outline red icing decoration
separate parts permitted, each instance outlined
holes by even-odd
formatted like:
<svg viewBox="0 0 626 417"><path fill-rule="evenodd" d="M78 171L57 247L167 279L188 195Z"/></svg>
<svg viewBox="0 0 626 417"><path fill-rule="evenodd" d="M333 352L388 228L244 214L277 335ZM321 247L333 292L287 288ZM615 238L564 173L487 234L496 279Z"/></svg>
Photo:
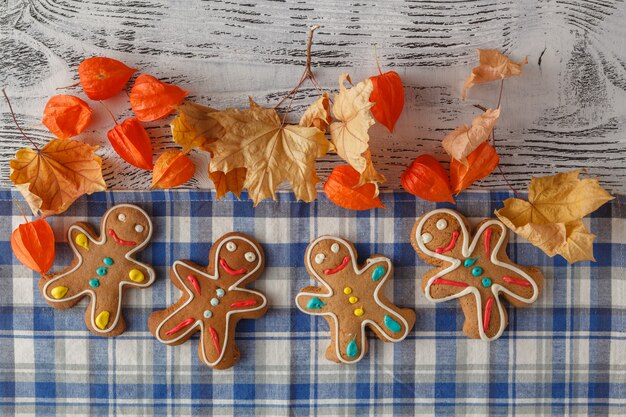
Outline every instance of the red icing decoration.
<svg viewBox="0 0 626 417"><path fill-rule="evenodd" d="M239 302L236 302L232 303L230 307L233 308L238 307L242 307L253 306L257 304L257 302L258 301L250 299L252 300L247 300Z"/></svg>
<svg viewBox="0 0 626 417"><path fill-rule="evenodd" d="M243 268L236 270L232 269L223 258L219 258L219 263L226 272L231 275L238 275L243 274L247 272L247 270Z"/></svg>
<svg viewBox="0 0 626 417"><path fill-rule="evenodd" d="M435 252L439 254L447 252L451 250L455 247L457 240L459 236L459 233L456 229L453 233L453 234L452 238L448 246L444 248L437 248L436 247Z"/></svg>
<svg viewBox="0 0 626 417"><path fill-rule="evenodd" d="M432 284L448 285L462 287L468 287L468 284L466 284L461 282L457 282L439 278L434 280L433 280Z"/></svg>
<svg viewBox="0 0 626 417"><path fill-rule="evenodd" d="M187 278L190 282L194 288L198 295L201 295L201 290L198 282L195 276L191 275L188 275Z"/></svg>
<svg viewBox="0 0 626 417"><path fill-rule="evenodd" d="M529 282L521 280L506 276L503 276L502 279L507 282L518 285L526 287L532 286L531 285Z"/></svg>
<svg viewBox="0 0 626 417"><path fill-rule="evenodd" d="M345 268L348 264L350 260L350 258L347 254L343 259L341 263L341 264L334 268L324 270L324 273L327 275L335 274Z"/></svg>
<svg viewBox="0 0 626 417"><path fill-rule="evenodd" d="M487 228L485 232L484 243L485 247L485 251L488 259L490 259L490 242L492 231L492 229L491 228Z"/></svg>
<svg viewBox="0 0 626 417"><path fill-rule="evenodd" d="M216 331L213 327L209 327L209 331L211 335L214 345L219 356L220 354L221 356L221 349L219 345L219 337Z"/></svg>
<svg viewBox="0 0 626 417"><path fill-rule="evenodd" d="M490 320L491 311L493 302L493 297L490 297L487 302L485 308L483 326L483 328L485 331L488 327Z"/></svg>
<svg viewBox="0 0 626 417"><path fill-rule="evenodd" d="M195 322L195 318L188 318L177 325L177 326L166 332L166 335L171 335L176 333L182 329L186 327Z"/></svg>
<svg viewBox="0 0 626 417"><path fill-rule="evenodd" d="M108 233L113 239L116 243L129 246L136 245L137 243L133 241L130 241L124 240L118 237L116 233L113 229L108 229Z"/></svg>

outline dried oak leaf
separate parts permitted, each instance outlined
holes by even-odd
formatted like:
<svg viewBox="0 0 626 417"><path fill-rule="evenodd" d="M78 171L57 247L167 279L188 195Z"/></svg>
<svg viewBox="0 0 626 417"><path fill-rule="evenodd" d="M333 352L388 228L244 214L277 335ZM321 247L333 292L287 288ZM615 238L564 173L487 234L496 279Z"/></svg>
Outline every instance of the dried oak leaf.
<svg viewBox="0 0 626 417"><path fill-rule="evenodd" d="M92 110L86 102L76 96L68 95L55 95L49 99L44 109L44 114L42 122L53 134L62 139L66 139L80 134L92 122Z"/></svg>
<svg viewBox="0 0 626 417"><path fill-rule="evenodd" d="M174 111L176 106L180 105L183 101L188 92L174 85L165 83L150 75L142 74L136 80L131 90L129 99L133 111L139 120L145 122L161 119Z"/></svg>
<svg viewBox="0 0 626 417"><path fill-rule="evenodd" d="M474 118L471 127L465 124L458 127L443 138L442 144L443 148L452 158L457 160L467 166L467 156L475 150L480 145L488 139L500 115L500 108L495 110L489 109Z"/></svg>
<svg viewBox="0 0 626 417"><path fill-rule="evenodd" d="M183 151L187 152L194 148L206 150L208 145L224 135L224 129L215 118L209 116L217 110L191 102L185 102L177 107L178 114L171 124L171 128L174 141L183 147Z"/></svg>
<svg viewBox="0 0 626 417"><path fill-rule="evenodd" d="M546 253L550 257L560 253L570 264L582 260L594 260L592 243L595 235L589 233L582 222L582 218L614 198L600 186L597 179L578 179L580 169L545 177L533 177L529 187L528 201L512 198L505 200L503 208L494 211L498 218L517 234L523 237Z"/></svg>
<svg viewBox="0 0 626 417"><path fill-rule="evenodd" d="M15 158L10 163L11 171L10 178L27 201L32 211L36 215L40 213L44 217L65 211L76 199L85 194L106 190L106 185L102 175L102 160L93 152L98 148L72 139L53 139L38 151L26 148L18 151Z"/></svg>
<svg viewBox="0 0 626 417"><path fill-rule="evenodd" d="M479 66L473 68L471 73L466 80L462 92L462 97L465 98L468 90L473 86L477 84L500 80L513 76L521 75L522 66L528 63L527 56L521 62L514 62L497 50L493 49L477 49L479 56Z"/></svg>
<svg viewBox="0 0 626 417"><path fill-rule="evenodd" d="M305 127L315 127L324 132L325 132L332 121L332 117L330 111L330 106L328 93L323 93L314 103L310 105L300 119L299 125Z"/></svg>
<svg viewBox="0 0 626 417"><path fill-rule="evenodd" d="M114 96L122 90L130 78L137 70L129 67L121 62L114 59L103 57L93 57L83 60L79 65L78 70L81 86L88 97L93 100L104 100Z"/></svg>
<svg viewBox="0 0 626 417"><path fill-rule="evenodd" d="M384 177L377 173L373 167L370 154L366 153L369 149L369 129L375 122L370 109L374 104L369 101L373 88L372 79L367 79L348 89L345 85L346 80L350 81L348 75L344 73L339 77L339 93L335 95L332 111L335 120L330 126L331 140L338 155L346 161L362 175L358 184L371 183L377 184L384 181Z"/></svg>
<svg viewBox="0 0 626 417"><path fill-rule="evenodd" d="M306 127L295 125L283 124L275 109L265 109L250 100L250 109L245 111L235 110L216 112L211 114L222 126L225 131L223 136L208 146L209 150L213 155L209 168L210 172L222 172L226 174L238 168L247 169L244 185L255 205L266 198L274 198L277 186L284 181L289 181L297 199L309 202L315 199L317 195L315 184L320 181L315 172L315 160L326 154L329 145L322 131L314 127Z"/></svg>

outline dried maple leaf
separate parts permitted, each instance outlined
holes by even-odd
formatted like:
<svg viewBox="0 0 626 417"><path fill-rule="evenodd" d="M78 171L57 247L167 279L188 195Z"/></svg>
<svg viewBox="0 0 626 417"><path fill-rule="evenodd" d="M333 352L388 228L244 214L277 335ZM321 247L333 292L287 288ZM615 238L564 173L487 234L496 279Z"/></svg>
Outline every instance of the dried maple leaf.
<svg viewBox="0 0 626 417"><path fill-rule="evenodd" d="M482 114L474 118L471 127L465 124L458 127L443 138L442 144L443 148L452 158L457 160L467 166L466 157L484 142L487 141L494 127L496 122L500 115L500 108L495 110L488 109Z"/></svg>
<svg viewBox="0 0 626 417"><path fill-rule="evenodd" d="M391 132L395 130L395 125L402 112L405 98L402 81L398 73L394 71L389 71L369 78L373 84L373 89L369 99L374 105L371 109L373 116Z"/></svg>
<svg viewBox="0 0 626 417"><path fill-rule="evenodd" d="M309 202L315 199L317 195L315 184L320 181L315 172L315 160L327 153L328 143L322 131L314 127L306 127L284 124L275 110L262 108L251 100L250 109L245 111L233 110L221 112L215 112L211 114L222 126L225 131L223 136L208 146L213 155L210 162L210 171L227 173L238 168L247 168L245 186L255 205L266 198L275 197L276 187L285 180L290 182L297 199Z"/></svg>
<svg viewBox="0 0 626 417"><path fill-rule="evenodd" d="M93 152L98 148L72 139L53 139L41 149L37 151L27 148L19 150L10 164L11 170L10 179L24 196L35 216L40 212L43 217L63 212L81 195L106 190L106 185L102 175L102 160Z"/></svg>
<svg viewBox="0 0 626 417"><path fill-rule="evenodd" d="M504 79L513 76L520 75L522 70L522 66L528 63L527 58L519 62L514 62L497 50L493 49L477 49L480 61L479 66L473 68L471 73L465 82L462 93L462 97L465 98L468 90L474 85Z"/></svg>
<svg viewBox="0 0 626 417"><path fill-rule="evenodd" d="M326 132L327 129L332 120L330 109L329 98L328 93L323 93L321 97L317 99L314 103L310 105L300 119L299 125L305 127L315 127L324 132Z"/></svg>
<svg viewBox="0 0 626 417"><path fill-rule="evenodd" d="M244 187L246 176L247 168L237 168L226 173L219 171L209 172L209 176L214 184L216 193L216 198L221 199L229 192L234 193L238 199Z"/></svg>
<svg viewBox="0 0 626 417"><path fill-rule="evenodd" d="M139 120L145 122L157 120L162 118L168 115L175 110L175 107L181 104L188 92L174 85L168 84L161 81L150 75L142 74L137 78L131 91L129 99L133 111Z"/></svg>
<svg viewBox="0 0 626 417"><path fill-rule="evenodd" d="M184 153L177 149L171 149L161 154L157 160L154 166L152 181L152 187L159 189L173 188L181 185L189 181L195 173L195 166L192 160Z"/></svg>
<svg viewBox="0 0 626 417"><path fill-rule="evenodd" d="M178 113L177 117L171 122L171 128L174 141L183 147L183 151L187 152L192 149L197 148L206 150L208 145L223 136L224 132L223 128L216 119L209 115L217 111L216 110L206 106L190 102L186 102L177 107Z"/></svg>
<svg viewBox="0 0 626 417"><path fill-rule="evenodd" d="M80 83L84 91L89 98L93 100L104 100L114 96L122 90L130 78L137 70L129 67L121 62L114 59L103 57L92 57L82 61L78 68Z"/></svg>
<svg viewBox="0 0 626 417"><path fill-rule="evenodd" d="M88 104L80 98L70 95L55 95L49 99L44 109L44 114L42 122L53 134L62 139L66 139L80 134L92 122L92 110Z"/></svg>
<svg viewBox="0 0 626 417"><path fill-rule="evenodd" d="M503 208L495 211L497 217L516 233L544 251L548 256L561 255L570 263L582 260L593 260L592 242L595 236L588 232L582 222L582 218L614 198L600 186L597 179L578 179L580 169L552 176L532 178L529 188L528 201L512 198L505 200Z"/></svg>

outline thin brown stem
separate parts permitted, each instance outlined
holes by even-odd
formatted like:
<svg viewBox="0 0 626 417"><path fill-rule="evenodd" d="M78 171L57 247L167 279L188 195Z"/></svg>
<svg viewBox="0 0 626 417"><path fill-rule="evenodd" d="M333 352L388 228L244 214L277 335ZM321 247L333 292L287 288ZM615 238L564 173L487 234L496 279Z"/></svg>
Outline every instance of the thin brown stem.
<svg viewBox="0 0 626 417"><path fill-rule="evenodd" d="M40 151L39 148L35 142L29 137L28 137L22 129L17 121L13 108L4 88L3 87L2 92L7 103L14 123L23 136L27 139L36 150L38 152Z"/></svg>
<svg viewBox="0 0 626 417"><path fill-rule="evenodd" d="M29 222L23 210L18 202L14 197L13 200L14 204L18 207L18 209L26 222L26 223L30 223Z"/></svg>
<svg viewBox="0 0 626 417"><path fill-rule="evenodd" d="M511 191L512 190L515 196L519 196L519 193L510 183L499 163L498 165L498 169L505 182ZM503 93L504 79L501 82L497 105L496 108L500 108ZM497 153L495 139L495 125L491 132L491 138L492 144Z"/></svg>
<svg viewBox="0 0 626 417"><path fill-rule="evenodd" d="M101 101L98 102L105 108L105 109L109 114L113 120L116 126L118 123L115 117L108 107Z"/></svg>
<svg viewBox="0 0 626 417"><path fill-rule="evenodd" d="M72 88L77 86L80 85L80 81L73 84L66 86L61 87L57 87L56 90L59 90Z"/></svg>
<svg viewBox="0 0 626 417"><path fill-rule="evenodd" d="M376 44L374 44L374 50L375 60L377 65L378 71L379 69L379 74L382 75L382 72L379 61L379 57L378 57Z"/></svg>

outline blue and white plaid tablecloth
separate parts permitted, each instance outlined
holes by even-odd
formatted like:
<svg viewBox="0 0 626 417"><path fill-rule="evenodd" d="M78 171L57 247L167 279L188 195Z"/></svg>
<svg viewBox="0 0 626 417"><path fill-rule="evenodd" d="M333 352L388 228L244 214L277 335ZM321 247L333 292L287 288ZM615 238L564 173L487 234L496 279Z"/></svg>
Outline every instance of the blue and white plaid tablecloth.
<svg viewBox="0 0 626 417"><path fill-rule="evenodd" d="M96 337L86 330L83 320L85 300L71 310L53 310L42 300L37 285L37 276L21 266L12 255L9 239L12 230L23 221L9 191L0 191L0 416L40 416L315 416L512 415L523 416L556 415L626 416L626 198L622 196L598 210L585 222L598 237L595 247L596 263L582 262L569 266L561 257L549 258L525 241L511 237L510 257L519 263L540 265L546 277L545 290L536 304L526 309L509 308L510 325L502 338L492 343L466 339L461 330L463 317L457 302L432 305L420 293L419 277L431 267L418 260L408 240L415 218L436 206L401 193L382 195L386 208L369 212L348 212L333 205L323 196L313 204L296 203L291 195L280 193L278 202L264 202L254 209L249 201L218 201L208 192L101 193L78 200L67 213L50 218L58 241L56 271L71 262L71 253L65 242L65 231L71 223L87 219L96 226L109 205L133 201L151 214L156 228L151 246L139 256L156 267L157 281L150 289L126 291L124 314L129 328L122 336L110 339ZM232 369L217 372L203 366L196 355L197 337L181 346L169 347L157 342L147 330L148 314L173 302L180 296L168 278L169 266L179 258L206 264L211 241L232 230L253 234L264 246L268 258L265 274L253 285L266 293L272 306L265 318L241 321L236 338L243 359ZM321 234L338 234L355 242L361 257L380 252L394 259L395 276L390 285L395 303L417 309L416 327L405 341L394 345L372 339L367 357L355 366L338 365L323 358L329 332L326 321L297 311L293 299L299 289L312 283L303 266L303 254L309 241ZM457 209L472 220L490 216L510 194L501 192L463 193Z"/></svg>

